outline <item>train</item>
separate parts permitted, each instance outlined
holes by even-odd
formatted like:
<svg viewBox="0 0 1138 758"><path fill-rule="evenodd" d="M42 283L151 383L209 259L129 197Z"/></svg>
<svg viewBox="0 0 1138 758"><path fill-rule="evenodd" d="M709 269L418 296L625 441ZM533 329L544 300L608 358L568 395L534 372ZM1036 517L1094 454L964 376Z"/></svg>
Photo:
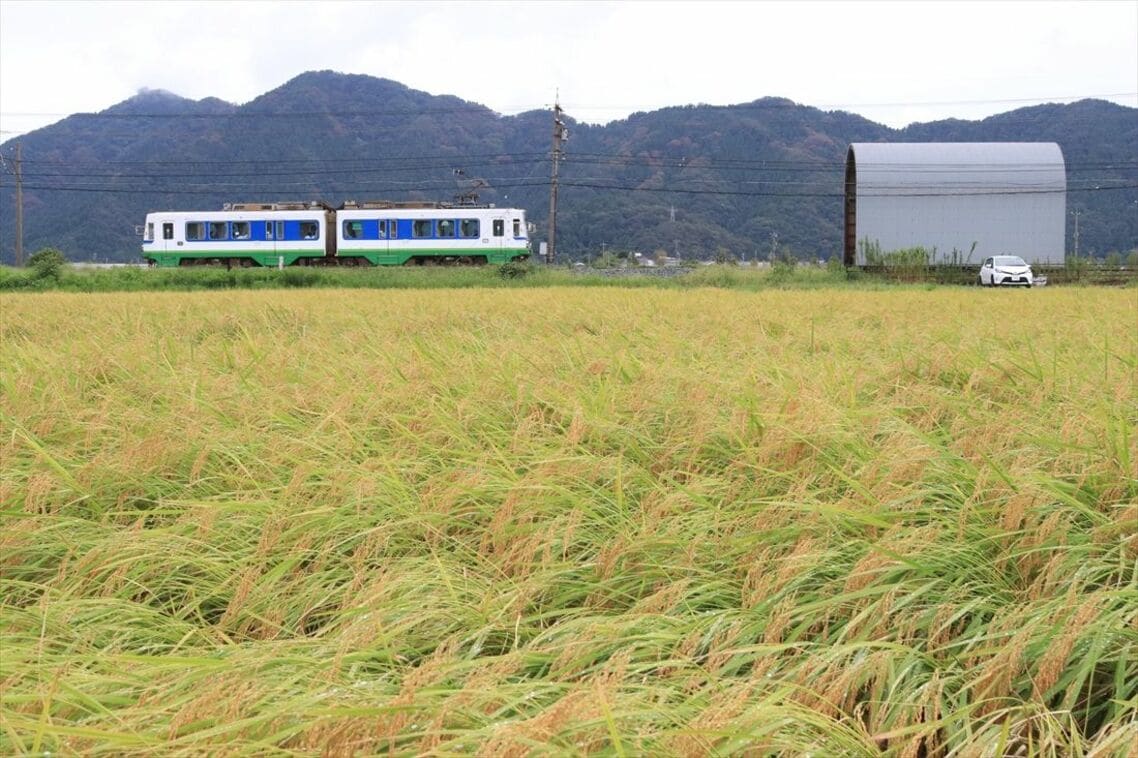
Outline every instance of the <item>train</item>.
<svg viewBox="0 0 1138 758"><path fill-rule="evenodd" d="M213 265L236 267L461 265L502 264L530 259L530 229L523 209L433 202L348 201L335 208L320 202L226 203L220 211L168 211L147 213L142 233L142 256L151 266L166 267Z"/></svg>

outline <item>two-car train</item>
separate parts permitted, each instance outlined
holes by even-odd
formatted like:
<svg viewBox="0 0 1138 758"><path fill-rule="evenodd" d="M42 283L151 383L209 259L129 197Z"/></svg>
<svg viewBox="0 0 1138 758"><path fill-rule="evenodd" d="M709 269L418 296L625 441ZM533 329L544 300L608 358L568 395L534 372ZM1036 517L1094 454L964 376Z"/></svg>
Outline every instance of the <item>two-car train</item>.
<svg viewBox="0 0 1138 758"><path fill-rule="evenodd" d="M525 213L522 209L436 203L348 202L335 209L321 203L229 203L219 212L154 212L146 215L141 255L153 265L164 267L217 264L233 267L261 266L366 265L498 264L529 259L531 250Z"/></svg>

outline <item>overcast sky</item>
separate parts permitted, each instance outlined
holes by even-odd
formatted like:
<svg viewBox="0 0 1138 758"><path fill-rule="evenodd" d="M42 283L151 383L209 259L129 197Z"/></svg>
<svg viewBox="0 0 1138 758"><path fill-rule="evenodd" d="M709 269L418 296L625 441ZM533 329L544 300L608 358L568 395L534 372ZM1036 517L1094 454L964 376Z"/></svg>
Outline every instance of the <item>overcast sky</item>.
<svg viewBox="0 0 1138 758"><path fill-rule="evenodd" d="M241 105L307 71L326 69L385 78L437 95L454 95L506 114L551 106L557 95L570 117L603 124L635 112L695 103L736 104L774 95L824 109L845 109L891 126L951 117L974 119L1028 105L1096 97L1138 108L1138 0L1071 2L676 2L460 2L207 1L103 2L56 0L0 0L0 141L79 112L97 112L130 97L142 88L164 89L194 100L212 96Z"/></svg>

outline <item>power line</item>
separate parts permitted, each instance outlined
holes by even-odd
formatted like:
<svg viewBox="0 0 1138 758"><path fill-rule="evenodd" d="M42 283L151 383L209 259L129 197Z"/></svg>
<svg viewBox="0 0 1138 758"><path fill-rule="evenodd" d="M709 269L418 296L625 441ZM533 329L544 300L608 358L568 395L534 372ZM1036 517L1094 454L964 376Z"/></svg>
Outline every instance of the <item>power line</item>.
<svg viewBox="0 0 1138 758"><path fill-rule="evenodd" d="M493 152L464 155L430 154L376 158L342 157L224 160L144 160L79 162L41 159L23 160L32 170L22 174L34 182L26 188L42 191L108 192L164 194L277 193L290 186L320 193L313 181L337 182L389 192L435 191L452 189L452 180L422 179L417 181L366 179L370 176L453 170L456 165L484 169L510 166L531 177L551 154L534 151L514 153ZM846 161L802 159L670 158L580 152L567 161L567 186L616 191L650 191L681 194L835 197L830 188L843 180L828 175L844 167ZM1054 174L1057 166L1036 161L1001 164L903 163L860 166L860 174L911 174L915 178L947 172L947 181L907 182L900 184L880 184L869 191L917 196L1061 191L1050 185L1027 181L1032 174ZM649 188L620 184L621 177L573 177L575 167L592 165L680 172L664 179L668 186ZM1065 165L1066 174L1077 174L1137 171L1138 161L1110 161ZM1066 191L1077 192L1128 189L1129 184L1111 185L1124 177L1091 178L1073 176ZM481 176L498 190L542 185L512 176ZM1019 178L1014 189L996 189L978 178L990 174ZM148 181L150 187L125 189L114 185L124 181ZM706 173L739 173L732 179L708 178ZM793 179L795 175L813 175L814 180ZM211 168L223 165L236 170L216 171ZM75 171L84 165L103 170ZM180 183L171 188L161 179ZM300 181L283 181L276 177L291 177ZM810 192L811 187L826 191Z"/></svg>
<svg viewBox="0 0 1138 758"><path fill-rule="evenodd" d="M563 181L562 186L579 187L593 189L638 192L683 194L690 195L718 195L764 197L823 197L840 198L844 197L844 192L775 192L685 189L607 185L567 181ZM900 191L907 188L897 187L898 192L878 193L859 192L857 197L934 197L986 195L1059 194L1066 192L1093 192L1126 189L1138 189L1138 183L1106 187L1102 186L1081 188L1053 189L1055 188L1021 189L974 190L950 192L921 192L913 193Z"/></svg>
<svg viewBox="0 0 1138 758"><path fill-rule="evenodd" d="M91 186L87 185L24 185L24 190L33 189L43 191L76 192L115 194L178 195L209 195L216 196L233 192L245 186L245 192L250 193L258 192L263 194L274 193L281 185L276 183L265 189L260 189L247 185L211 185L207 188L180 188L176 189L158 188L149 188L145 189ZM395 193L431 192L453 189L453 185L430 186L420 184L397 187L386 187L383 191ZM532 181L496 185L489 189L510 190L520 187L537 186L544 187L548 186L548 181ZM308 194L329 194L324 191L314 187Z"/></svg>
<svg viewBox="0 0 1138 758"><path fill-rule="evenodd" d="M663 194L723 196L805 198L844 198L844 192L783 192L718 189L689 189L670 187L650 187L604 184L582 181L562 180L559 186L609 191ZM1069 187L1065 189L1043 188L991 189L970 188L958 191L940 192L907 192L905 188L876 188L877 192L860 192L858 197L941 197L964 196L1002 196L1102 192L1138 188L1138 183L1111 186ZM23 189L45 191L102 193L107 194L187 195L219 195L234 191L246 185L233 185L175 189L155 188L143 189L104 187L77 185L25 185ZM386 187L383 191L395 193L406 193L445 190L445 186L431 186L421 184L401 187ZM549 186L545 181L503 183L490 188L498 190L511 190L521 187ZM266 189L246 188L245 193L272 193L282 185L275 184ZM314 188L307 194L328 194Z"/></svg>
<svg viewBox="0 0 1138 758"><path fill-rule="evenodd" d="M1061 192L1065 190L1050 183L1022 183L999 189L988 183L962 182L943 182L939 183L914 183L866 185L859 194L870 192L912 194L921 190L935 194L990 193L998 194L1035 191ZM152 183L139 191L158 193L196 187L217 191L247 188L264 188L278 190L294 187L313 187L312 181L178 181L175 188L170 182ZM800 181L773 179L725 181L699 178L673 182L657 189L664 191L680 191L690 187L708 186L716 188L725 186L792 188L833 187L842 185L840 181ZM41 174L31 177L41 189L120 189L116 185L128 181L134 182L143 177L132 176L112 177L54 176ZM482 176L486 188L492 191L515 186L541 186L542 182L522 181L517 177ZM1066 184L1066 191L1080 191L1129 187L1129 184L1117 185L1110 182L1119 180L1080 180ZM337 182L360 186L406 188L406 181L374 179L360 180L351 176L340 178ZM414 189L432 190L453 188L454 184L448 180L434 178L414 181ZM566 180L582 186L592 183L607 183L620 180L610 177L578 177ZM603 184L607 187L639 188L626 185ZM210 177L195 176L181 178L202 180ZM54 179L68 179L62 182L53 182Z"/></svg>
<svg viewBox="0 0 1138 758"><path fill-rule="evenodd" d="M38 171L30 173L25 171L25 176L33 176L37 178L96 178L119 179L158 179L162 178L185 179L200 179L285 176L283 177L337 175L350 176L415 172L436 169L452 170L453 163L420 166L358 169L359 168L311 169L285 171L225 172L193 173L99 173L85 172L81 173ZM517 165L544 164L544 160L526 162ZM478 167L484 164L463 163L463 165Z"/></svg>
<svg viewBox="0 0 1138 758"><path fill-rule="evenodd" d="M150 159L140 160L93 160L83 161L61 160L25 160L26 163L44 163L73 166L80 165L227 165L278 165L316 163L378 163L437 160L452 163L457 162L461 163L476 159L509 159L525 157L548 157L548 151L532 151L513 153L479 153L464 155L442 154L432 154L378 158L362 158L358 155L342 157L257 159L189 159L167 160Z"/></svg>
<svg viewBox="0 0 1138 758"><path fill-rule="evenodd" d="M24 160L36 176L165 178L317 175L339 173L353 175L371 173L442 169L451 170L457 164L467 167L527 166L543 162L549 157L549 153L530 152L509 154L435 155L380 159L340 158L264 160L195 160L101 161ZM844 161L791 160L787 161L719 158L673 159L583 153L565 158L568 165L588 165L699 171L724 171L786 173L824 173L844 168ZM981 174L1051 173L1057 171L1057 165L1044 163L966 164L940 163L895 163L879 165L862 165L858 173ZM1138 171L1138 162L1110 161L1065 165L1065 173L1099 171ZM247 170L162 172L163 167L210 167L222 165ZM132 171L130 167L157 168L158 172L148 171L144 173ZM256 167L269 166L285 169L290 163L294 166L286 170L266 171ZM74 172L84 166L108 170ZM115 170L118 166L126 167L126 171ZM56 167L69 170L51 171Z"/></svg>

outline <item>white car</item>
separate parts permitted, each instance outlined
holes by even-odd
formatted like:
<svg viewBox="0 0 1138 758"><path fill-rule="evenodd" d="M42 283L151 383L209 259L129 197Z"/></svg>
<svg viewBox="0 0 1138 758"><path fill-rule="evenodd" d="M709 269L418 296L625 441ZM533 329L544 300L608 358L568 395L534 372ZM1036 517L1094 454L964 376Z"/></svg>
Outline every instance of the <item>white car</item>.
<svg viewBox="0 0 1138 758"><path fill-rule="evenodd" d="M1023 259L1017 256L993 256L984 260L979 273L979 285L984 286L992 286L1003 285L1032 287L1034 276L1031 268Z"/></svg>

